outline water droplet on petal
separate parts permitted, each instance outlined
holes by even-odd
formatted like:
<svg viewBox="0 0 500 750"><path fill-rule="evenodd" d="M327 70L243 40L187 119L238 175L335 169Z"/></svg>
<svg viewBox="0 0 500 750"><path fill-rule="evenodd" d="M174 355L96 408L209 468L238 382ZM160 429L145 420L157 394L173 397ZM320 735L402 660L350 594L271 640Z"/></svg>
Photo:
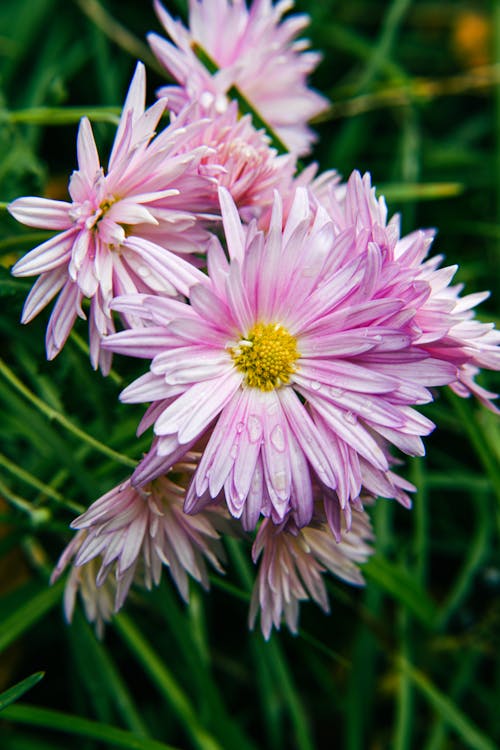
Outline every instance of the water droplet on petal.
<svg viewBox="0 0 500 750"><path fill-rule="evenodd" d="M351 424L355 424L357 421L357 417L353 412L349 411L348 411L344 413L344 419Z"/></svg>
<svg viewBox="0 0 500 750"><path fill-rule="evenodd" d="M322 385L320 382L316 381L310 381L309 385L312 390L317 392L318 391L321 389Z"/></svg>
<svg viewBox="0 0 500 750"><path fill-rule="evenodd" d="M149 268L145 266L140 266L137 270L138 273L141 278L145 278L151 275L151 272Z"/></svg>
<svg viewBox="0 0 500 750"><path fill-rule="evenodd" d="M276 414L277 410L278 410L278 406L277 402L273 399L273 400L269 402L266 408L267 409L267 413L270 415Z"/></svg>
<svg viewBox="0 0 500 750"><path fill-rule="evenodd" d="M262 433L262 425L259 419L256 415L250 415L248 419L247 427L248 429L249 439L251 443L256 443L261 439Z"/></svg>
<svg viewBox="0 0 500 750"><path fill-rule="evenodd" d="M383 339L382 335L378 334L373 337L373 340L377 342L381 342Z"/></svg>
<svg viewBox="0 0 500 750"><path fill-rule="evenodd" d="M236 432L239 434L244 431L245 425L243 422L238 422L236 426Z"/></svg>
<svg viewBox="0 0 500 750"><path fill-rule="evenodd" d="M238 454L238 443L234 443L230 450L230 454L231 459L235 460L237 458Z"/></svg>
<svg viewBox="0 0 500 750"><path fill-rule="evenodd" d="M331 386L329 390L331 396L335 398L339 398L343 396L345 392L344 390L335 386Z"/></svg>
<svg viewBox="0 0 500 750"><path fill-rule="evenodd" d="M277 451L282 452L285 450L285 438L283 430L281 425L276 425L271 432L270 439L273 446Z"/></svg>
<svg viewBox="0 0 500 750"><path fill-rule="evenodd" d="M287 484L286 479L286 473L283 471L279 471L274 474L272 483L275 490L278 494L283 493L286 489Z"/></svg>

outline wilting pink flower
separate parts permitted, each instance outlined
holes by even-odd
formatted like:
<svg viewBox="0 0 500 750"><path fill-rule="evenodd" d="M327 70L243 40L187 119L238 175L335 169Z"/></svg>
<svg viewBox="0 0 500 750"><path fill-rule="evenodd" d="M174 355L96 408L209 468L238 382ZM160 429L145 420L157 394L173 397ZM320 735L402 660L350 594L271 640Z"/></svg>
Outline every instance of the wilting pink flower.
<svg viewBox="0 0 500 750"><path fill-rule="evenodd" d="M119 310L136 317L149 327L117 333L105 342L113 351L152 359L150 372L131 384L121 396L125 402L153 402L142 423L141 430L154 423L155 443L132 478L138 485L163 472L202 437L209 438L187 493L186 510L194 513L224 491L230 514L241 518L246 529L253 528L261 514L280 524L290 513L299 528L310 523L314 505L313 481L321 487L327 516L333 530L338 533L337 503L346 513L364 491L409 502L404 490L412 487L392 474L388 445L392 443L413 456L424 453L421 438L434 428L431 421L410 407L432 401L429 387L455 381L456 365L432 356L416 343L422 334L415 318L432 293L432 286L401 259L390 256L383 235L376 229L358 232L365 208L346 228L338 228L321 205L311 202L306 190L298 189L286 221L277 195L268 233L262 233L253 225L243 227L230 196L221 189L222 213L230 261L215 238L208 252L208 278L189 290L189 303L138 295L114 302ZM413 241L426 245L425 233Z"/></svg>
<svg viewBox="0 0 500 750"><path fill-rule="evenodd" d="M73 558L73 569L82 573L72 572L69 587L70 593L88 579L91 571L95 581L95 590L87 585L82 595L88 599L95 598L94 609L98 609L101 601L100 590L106 582L114 588L114 611L120 610L132 583L136 582L148 588L159 584L163 565L168 566L171 575L182 597L187 601L189 597L188 574L205 588L209 586L206 560L219 572L223 572L219 561L222 553L218 530L224 519L220 509L202 512L193 517L185 514L183 508L185 489L165 475L138 490L132 487L129 481L119 485L93 503L91 507L71 524L78 532L61 557L52 579L56 579ZM192 464L176 465L176 472L192 472ZM75 594L69 593L67 612L71 612Z"/></svg>
<svg viewBox="0 0 500 750"><path fill-rule="evenodd" d="M336 541L327 523L318 518L309 526L299 529L293 523L287 522L278 526L266 518L260 526L253 548L254 563L261 556L258 573L252 596L249 616L250 628L254 627L259 609L261 630L266 640L270 637L272 626L279 630L283 616L291 633L298 633L299 603L310 598L316 602L326 613L329 609L328 597L322 576L327 570L350 584L359 585L365 583L357 564L365 562L373 550L367 542L373 538L369 520L365 512L355 510L349 530L343 527L341 541Z"/></svg>
<svg viewBox="0 0 500 750"><path fill-rule="evenodd" d="M175 293L170 281L171 275L182 276L187 286L193 283L189 265L181 262L164 247L177 252L193 252L198 250L200 234L193 215L178 205L189 206L190 199L206 181L198 175L195 166L207 149L179 154L180 142L190 135L182 125L168 127L152 142L155 128L167 104L163 99L145 111L145 68L139 62L129 90L111 153L107 175L102 169L89 121L85 117L80 123L77 144L79 170L74 172L69 183L70 202L31 197L19 199L10 204L9 211L17 220L29 226L57 230L58 234L34 249L15 264L12 273L17 276L40 275L25 303L22 321L28 323L59 293L47 328L46 345L48 359L54 358L62 348L77 316L87 317L82 308L84 298L90 299L89 322L91 364L107 373L110 366L110 353L100 349L101 336L115 330L109 304L114 295L133 292Z"/></svg>
<svg viewBox="0 0 500 750"><path fill-rule="evenodd" d="M97 586L96 579L99 568L98 559L92 559L85 565L78 567L72 566L65 585L63 604L65 617L69 624L72 620L76 603L77 592L79 593L85 612L88 621L94 624L98 637L103 638L105 624L111 620L114 609L114 601L116 593L116 581L113 575L109 575L102 585ZM64 571L80 548L85 538L85 532L81 531L76 534L63 552L51 577L51 583L55 582Z"/></svg>
<svg viewBox="0 0 500 750"><path fill-rule="evenodd" d="M308 45L306 40L294 40L308 23L307 15L294 15L282 20L283 14L293 6L293 2L282 0L274 6L270 0L254 0L248 10L244 0L189 0L189 30L173 19L157 0L154 7L173 44L155 34L148 35L154 54L181 86L165 86L158 94L168 96L170 108L179 112L186 103L198 101L208 109L216 108L221 113L227 106L227 96L231 86L235 85L279 136L290 150L299 154L308 153L315 136L306 123L327 107L327 100L307 86L307 76L316 67L320 55L306 50ZM193 52L193 43L199 44L218 65L219 71L212 76Z"/></svg>

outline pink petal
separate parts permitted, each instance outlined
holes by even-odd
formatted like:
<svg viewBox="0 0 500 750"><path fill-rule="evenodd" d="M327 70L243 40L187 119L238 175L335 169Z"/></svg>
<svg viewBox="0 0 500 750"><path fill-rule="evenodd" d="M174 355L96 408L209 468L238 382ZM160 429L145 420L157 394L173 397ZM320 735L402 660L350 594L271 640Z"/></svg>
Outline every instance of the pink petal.
<svg viewBox="0 0 500 750"><path fill-rule="evenodd" d="M69 229L73 223L68 214L72 204L66 202L36 197L27 197L17 199L8 205L8 209L12 216L21 223L31 227L46 229L61 230Z"/></svg>
<svg viewBox="0 0 500 750"><path fill-rule="evenodd" d="M11 271L14 276L27 276L39 274L54 270L62 266L66 269L71 253L71 251L76 234L73 228L68 231L58 234L35 248L29 252L15 264Z"/></svg>
<svg viewBox="0 0 500 750"><path fill-rule="evenodd" d="M95 141L90 123L85 116L80 122L77 139L77 154L79 169L91 185L95 178L101 167Z"/></svg>

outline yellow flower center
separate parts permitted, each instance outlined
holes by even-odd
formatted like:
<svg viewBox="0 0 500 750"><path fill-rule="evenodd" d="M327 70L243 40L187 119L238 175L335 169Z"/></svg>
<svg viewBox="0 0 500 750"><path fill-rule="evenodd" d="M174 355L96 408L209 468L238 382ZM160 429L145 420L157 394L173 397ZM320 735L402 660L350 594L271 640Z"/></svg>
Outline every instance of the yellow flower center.
<svg viewBox="0 0 500 750"><path fill-rule="evenodd" d="M245 374L247 385L265 391L269 391L289 382L291 374L296 370L295 363L300 354L297 348L297 340L280 324L270 324L256 323L248 332L246 336L241 338L237 345L229 349L231 355L237 369Z"/></svg>

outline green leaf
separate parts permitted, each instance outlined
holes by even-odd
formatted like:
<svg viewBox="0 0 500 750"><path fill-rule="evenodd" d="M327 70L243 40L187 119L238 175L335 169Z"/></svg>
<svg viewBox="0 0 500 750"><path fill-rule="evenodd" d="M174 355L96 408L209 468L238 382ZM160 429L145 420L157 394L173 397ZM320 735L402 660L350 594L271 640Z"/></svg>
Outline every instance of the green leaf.
<svg viewBox="0 0 500 750"><path fill-rule="evenodd" d="M37 672L18 683L0 694L0 711L2 711L8 706L22 696L26 692L39 682L41 681L45 674L44 672Z"/></svg>
<svg viewBox="0 0 500 750"><path fill-rule="evenodd" d="M17 704L6 708L1 717L11 722L16 722L87 737L104 742L111 746L123 748L127 750L179 750L174 747L109 725L57 711L21 704Z"/></svg>

